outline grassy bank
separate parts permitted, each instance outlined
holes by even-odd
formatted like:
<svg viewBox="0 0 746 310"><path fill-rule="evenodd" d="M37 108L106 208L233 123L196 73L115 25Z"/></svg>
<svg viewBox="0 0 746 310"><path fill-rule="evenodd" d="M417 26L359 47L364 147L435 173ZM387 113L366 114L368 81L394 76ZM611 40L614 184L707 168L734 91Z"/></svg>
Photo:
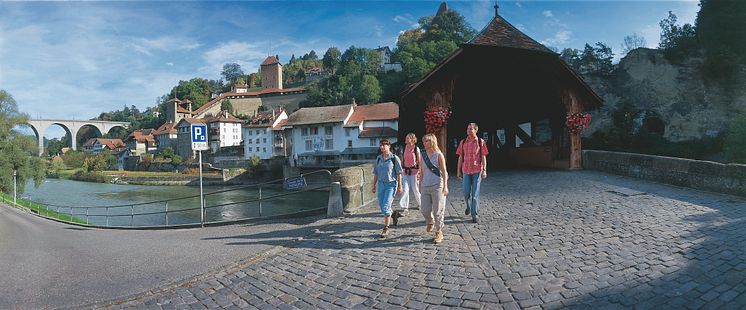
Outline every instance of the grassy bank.
<svg viewBox="0 0 746 310"><path fill-rule="evenodd" d="M46 207L37 203L25 200L26 199L17 198L16 201L17 205L14 207L21 209L27 209L37 214L56 219L63 221L86 225L86 220L78 218L64 213L60 213L52 210L47 210ZM7 205L13 207L13 198L12 194L0 193L0 199Z"/></svg>

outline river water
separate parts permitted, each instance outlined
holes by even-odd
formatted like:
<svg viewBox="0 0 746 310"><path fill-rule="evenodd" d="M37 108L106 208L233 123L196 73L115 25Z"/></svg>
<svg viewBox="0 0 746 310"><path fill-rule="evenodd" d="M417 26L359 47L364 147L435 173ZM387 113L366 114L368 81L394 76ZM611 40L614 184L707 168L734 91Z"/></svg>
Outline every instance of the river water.
<svg viewBox="0 0 746 310"><path fill-rule="evenodd" d="M48 179L38 188L34 188L33 183L27 184L25 192L19 197L51 206L52 210L59 210L64 213L70 213L70 207L92 207L88 209L73 209L73 214L77 217L85 220L87 210L89 223L104 226L150 226L165 225L167 220L169 225L196 223L201 221L199 209L199 198L177 199L183 197L199 195L199 187L185 186L154 186L95 183L56 179ZM258 187L242 188L238 186L214 186L204 187L206 212L205 221L209 222L279 215L300 212L325 207L328 201L328 190L300 192L285 191L279 184L261 187L261 194L263 198L290 193L295 194L264 200L260 203L256 200L260 195ZM215 191L231 190L223 193L209 194ZM161 213L167 209L169 214Z"/></svg>

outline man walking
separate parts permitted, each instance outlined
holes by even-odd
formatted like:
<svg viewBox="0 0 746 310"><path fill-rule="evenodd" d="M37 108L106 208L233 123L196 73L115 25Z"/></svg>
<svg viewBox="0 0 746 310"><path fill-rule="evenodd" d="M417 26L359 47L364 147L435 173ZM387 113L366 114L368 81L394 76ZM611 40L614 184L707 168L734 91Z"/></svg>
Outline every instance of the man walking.
<svg viewBox="0 0 746 310"><path fill-rule="evenodd" d="M463 191L466 203L465 215L471 215L473 223L478 223L479 219L479 196L481 180L487 177L486 167L487 169L486 156L489 152L487 147L483 139L477 137L478 126L475 122L467 125L467 138L462 140L459 144L456 154L459 156L458 160L457 175L459 179L463 179Z"/></svg>

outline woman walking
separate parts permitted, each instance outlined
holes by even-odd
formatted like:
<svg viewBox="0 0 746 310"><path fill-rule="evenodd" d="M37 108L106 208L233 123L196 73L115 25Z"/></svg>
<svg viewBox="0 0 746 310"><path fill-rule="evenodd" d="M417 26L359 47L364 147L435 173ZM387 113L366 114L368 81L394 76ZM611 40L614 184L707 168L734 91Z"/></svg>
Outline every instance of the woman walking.
<svg viewBox="0 0 746 310"><path fill-rule="evenodd" d="M448 175L444 157L438 146L436 137L432 134L426 134L423 138L423 143L425 147L426 153L422 158L423 165L420 165L420 170L421 180L420 184L421 200L421 211L426 221L426 232L432 232L434 227L436 232L433 241L436 245L443 241L443 231L446 196L448 195Z"/></svg>
<svg viewBox="0 0 746 310"><path fill-rule="evenodd" d="M373 171L373 185L372 192L378 194L378 199L379 207L384 218L384 227L380 237L383 238L389 234L389 225L392 213L392 206L394 195L402 192L402 182L401 175L402 171L400 159L390 151L390 142L386 139L382 139L379 146L381 153L376 159L375 165Z"/></svg>
<svg viewBox="0 0 746 310"><path fill-rule="evenodd" d="M408 133L405 140L406 143L403 149L401 158L402 158L403 173L402 180L402 189L403 191L399 203L405 214L408 212L410 199L410 190L418 207L421 207L421 195L419 191L418 179L420 171L419 167L422 161L420 150L416 145L417 139L415 133Z"/></svg>

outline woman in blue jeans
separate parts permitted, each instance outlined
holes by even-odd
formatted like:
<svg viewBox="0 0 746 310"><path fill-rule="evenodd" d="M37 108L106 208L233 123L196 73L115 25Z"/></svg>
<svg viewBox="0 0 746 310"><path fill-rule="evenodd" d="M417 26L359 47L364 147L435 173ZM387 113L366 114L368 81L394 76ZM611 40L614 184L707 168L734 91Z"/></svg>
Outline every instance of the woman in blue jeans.
<svg viewBox="0 0 746 310"><path fill-rule="evenodd" d="M379 207L384 218L384 227L381 236L382 238L388 235L389 229L389 224L392 213L392 206L394 195L402 193L402 184L401 175L402 171L400 159L390 151L390 142L386 139L382 139L379 146L381 153L376 159L373 171L373 184L372 193L378 192L378 199Z"/></svg>

